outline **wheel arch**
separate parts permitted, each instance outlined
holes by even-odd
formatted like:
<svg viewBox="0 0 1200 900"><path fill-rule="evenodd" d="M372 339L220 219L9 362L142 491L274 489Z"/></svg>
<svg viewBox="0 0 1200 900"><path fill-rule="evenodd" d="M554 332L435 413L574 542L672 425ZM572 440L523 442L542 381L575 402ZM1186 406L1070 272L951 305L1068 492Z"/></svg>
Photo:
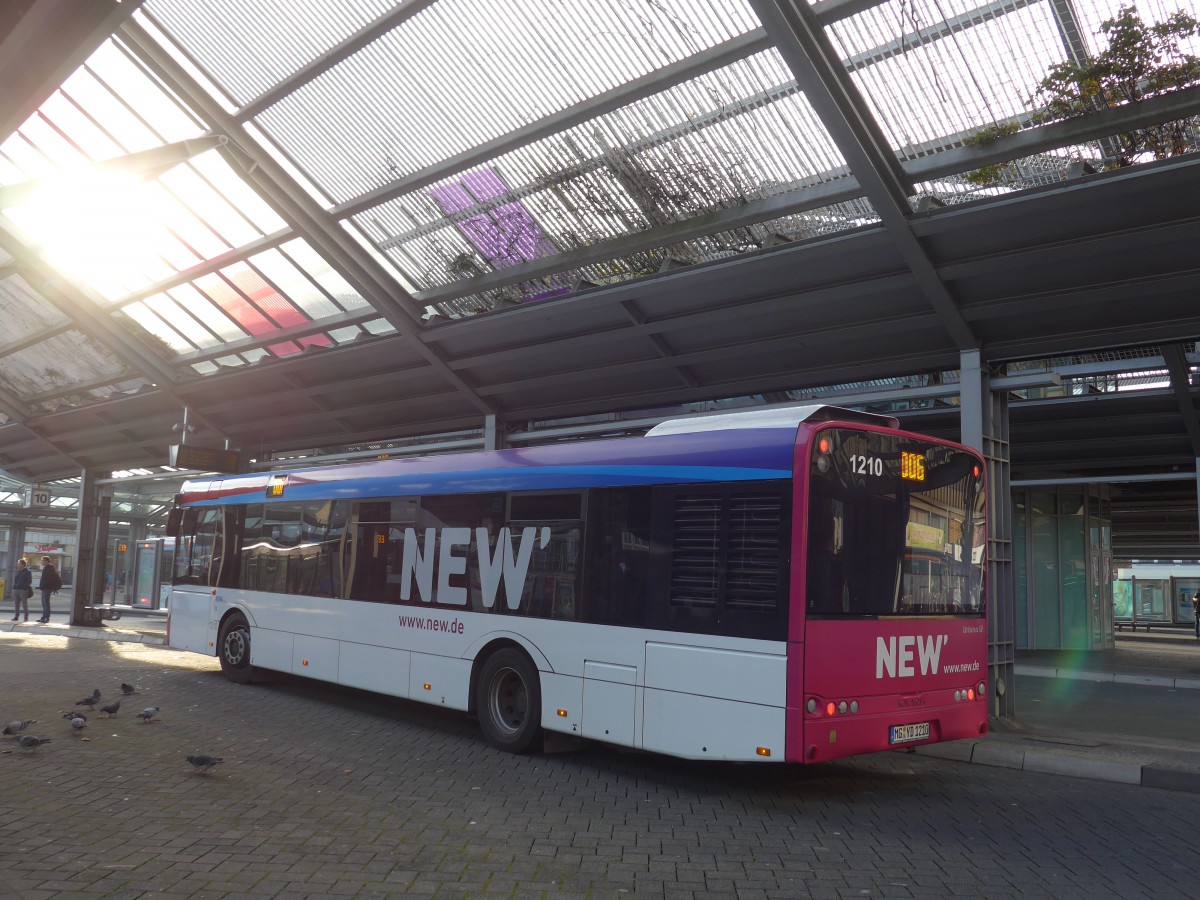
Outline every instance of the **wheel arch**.
<svg viewBox="0 0 1200 900"><path fill-rule="evenodd" d="M473 654L468 693L468 712L472 714L477 713L476 697L480 673L483 666L490 657L501 649L510 648L518 650L527 656L539 674L552 670L546 657L532 645L515 634L507 633L492 636L473 649Z"/></svg>
<svg viewBox="0 0 1200 900"><path fill-rule="evenodd" d="M222 613L219 619L216 623L215 637L218 641L227 622L235 615L240 614L251 628L257 627L249 611L243 607L235 605L231 605ZM214 652L219 650L214 643Z"/></svg>

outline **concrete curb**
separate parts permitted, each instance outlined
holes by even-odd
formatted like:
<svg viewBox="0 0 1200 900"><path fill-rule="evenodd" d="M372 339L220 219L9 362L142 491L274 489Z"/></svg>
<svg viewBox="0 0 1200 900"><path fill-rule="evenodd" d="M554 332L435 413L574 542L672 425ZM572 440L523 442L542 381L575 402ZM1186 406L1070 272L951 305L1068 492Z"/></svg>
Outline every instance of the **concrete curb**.
<svg viewBox="0 0 1200 900"><path fill-rule="evenodd" d="M1067 752L1027 748L1003 741L991 742L985 741L960 741L916 747L918 754L945 759L1046 774L1051 774L1196 793L1200 793L1200 772Z"/></svg>
<svg viewBox="0 0 1200 900"><path fill-rule="evenodd" d="M1200 679L1183 677L1140 675L1088 671L1024 664L1015 664L1014 669L1015 674L1033 677L1064 678L1102 682L1156 686L1181 689L1200 690Z"/></svg>
<svg viewBox="0 0 1200 900"><path fill-rule="evenodd" d="M0 623L0 632L21 633L46 636L47 635L97 640L103 640L154 645L165 645L165 635L149 634L133 631L117 630L109 626L76 626L50 623L46 624L16 623L11 622Z"/></svg>

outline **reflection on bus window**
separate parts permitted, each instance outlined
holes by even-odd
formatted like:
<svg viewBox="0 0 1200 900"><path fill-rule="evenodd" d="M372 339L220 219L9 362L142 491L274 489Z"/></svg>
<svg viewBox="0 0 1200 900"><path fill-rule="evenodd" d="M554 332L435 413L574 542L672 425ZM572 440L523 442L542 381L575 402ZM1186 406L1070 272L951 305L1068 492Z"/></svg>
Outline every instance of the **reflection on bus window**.
<svg viewBox="0 0 1200 900"><path fill-rule="evenodd" d="M809 517L806 608L810 615L853 616L940 615L982 615L986 529L983 482L976 459L961 451L884 434L831 430L834 449L818 467L813 465Z"/></svg>

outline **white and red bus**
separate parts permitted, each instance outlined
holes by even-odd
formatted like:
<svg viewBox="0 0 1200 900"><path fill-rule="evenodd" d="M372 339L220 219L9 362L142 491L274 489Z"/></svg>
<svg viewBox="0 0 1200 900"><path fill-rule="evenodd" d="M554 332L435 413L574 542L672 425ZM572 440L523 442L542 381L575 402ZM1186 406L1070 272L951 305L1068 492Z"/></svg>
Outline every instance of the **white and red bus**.
<svg viewBox="0 0 1200 900"><path fill-rule="evenodd" d="M692 759L809 762L986 733L985 491L982 459L967 447L898 430L896 420L822 405L694 417L664 422L645 436L224 477L185 483L169 529L178 537L169 629L170 646L218 656L228 678L248 682L255 669L277 670L474 713L491 744L517 753L530 748L547 731Z"/></svg>

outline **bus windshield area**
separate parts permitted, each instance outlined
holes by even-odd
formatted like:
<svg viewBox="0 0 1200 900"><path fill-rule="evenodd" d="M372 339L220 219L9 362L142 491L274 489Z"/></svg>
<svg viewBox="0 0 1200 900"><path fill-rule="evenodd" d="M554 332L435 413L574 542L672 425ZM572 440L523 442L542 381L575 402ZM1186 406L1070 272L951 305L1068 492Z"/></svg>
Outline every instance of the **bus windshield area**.
<svg viewBox="0 0 1200 900"><path fill-rule="evenodd" d="M814 441L810 468L805 606L810 617L957 616L985 615L984 579L986 538L985 497L982 468L977 457L956 448L902 436L844 429L821 430Z"/></svg>

